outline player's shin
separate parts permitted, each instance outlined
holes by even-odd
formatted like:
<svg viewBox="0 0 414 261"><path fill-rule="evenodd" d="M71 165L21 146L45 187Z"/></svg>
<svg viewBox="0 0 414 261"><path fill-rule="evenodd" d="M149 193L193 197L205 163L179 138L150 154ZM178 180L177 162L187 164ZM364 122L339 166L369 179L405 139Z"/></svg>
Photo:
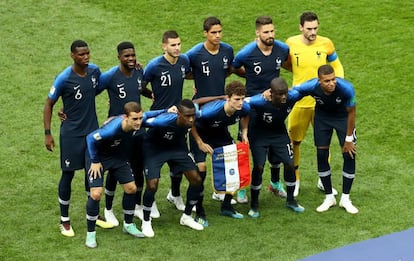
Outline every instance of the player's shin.
<svg viewBox="0 0 414 261"><path fill-rule="evenodd" d="M199 199L200 195L202 191L202 187L201 184L191 184L190 182L190 184L187 191L187 199L186 206L184 212L187 215L191 215L192 209L197 203Z"/></svg>
<svg viewBox="0 0 414 261"><path fill-rule="evenodd" d="M344 164L343 165L343 193L345 194L349 194L352 186L355 175L355 155L354 158L352 158L350 157L349 153L343 153Z"/></svg>

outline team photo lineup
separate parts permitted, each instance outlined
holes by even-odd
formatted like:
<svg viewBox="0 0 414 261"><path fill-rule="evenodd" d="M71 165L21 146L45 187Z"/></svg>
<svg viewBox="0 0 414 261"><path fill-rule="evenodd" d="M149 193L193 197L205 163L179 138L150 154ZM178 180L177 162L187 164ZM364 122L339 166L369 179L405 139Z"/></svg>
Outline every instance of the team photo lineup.
<svg viewBox="0 0 414 261"><path fill-rule="evenodd" d="M121 41L116 47L119 63L104 72L88 60L93 53L85 40L74 40L70 45L70 57L74 62L57 75L49 92L43 110L45 144L47 151L54 151L56 132L59 136L61 175L58 186L58 203L60 211L59 232L66 237L74 237L76 225L70 219L71 184L77 170L84 171L86 200L86 248L97 248L99 237L96 232L96 226L106 229L122 226L123 232L137 238L153 238L159 229L153 220L161 217L156 202L165 197L182 214L177 223L194 230L201 231L209 228L209 216L217 214L229 219L261 218L259 195L265 190L286 201L286 210L299 215L306 210L306 199L300 198L300 147L309 128L313 128L313 142L315 147L318 179L316 186L326 194L318 208L305 211L327 212L337 204L347 214L356 214L360 211L351 201L350 194L356 172L355 164L356 148L356 97L353 84L347 80L334 44L329 38L318 35L319 19L315 12L305 11L298 18L299 33L284 40L276 40L274 23L270 16L259 16L255 21L255 38L236 53L231 44L222 40L223 26L219 17L206 17L202 25L205 41L196 44L186 52L182 51L179 31L169 30L163 33L161 43L163 54L152 59L145 65L141 64L135 52L134 42ZM335 189L331 181L330 153L338 153L330 148L334 132L341 148L342 158L342 186ZM108 95L108 107L107 120L99 127L95 101L96 95ZM118 184L122 187L122 214L113 210L113 203ZM222 202L215 214L205 210L203 202L210 198ZM191 99L183 97L184 81L192 81L194 90ZM156 194L161 176L170 188L167 195ZM51 130L53 116L61 121L60 130ZM292 87L279 74L283 70L290 73ZM141 104L144 98L151 101L151 107L145 112ZM238 210L238 204L248 204L249 209L246 214ZM205 184L212 174L214 179L213 190ZM269 166L270 180L263 180L266 165ZM60 98L63 105L61 109L55 106ZM170 173L161 173L165 164ZM235 80L225 80L231 75L236 76ZM231 134L235 127L237 135Z"/></svg>

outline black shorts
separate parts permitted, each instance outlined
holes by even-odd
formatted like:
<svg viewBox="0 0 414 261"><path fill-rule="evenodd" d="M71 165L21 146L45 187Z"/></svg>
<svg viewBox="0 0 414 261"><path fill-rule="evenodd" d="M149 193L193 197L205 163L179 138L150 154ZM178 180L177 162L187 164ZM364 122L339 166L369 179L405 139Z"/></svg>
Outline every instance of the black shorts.
<svg viewBox="0 0 414 261"><path fill-rule="evenodd" d="M333 117L322 116L315 114L314 123L314 142L316 147L321 147L330 145L333 132L335 129L341 148L344 144L347 128L347 117L343 117L339 118Z"/></svg>
<svg viewBox="0 0 414 261"><path fill-rule="evenodd" d="M133 173L129 163L126 161L122 161L115 159L111 160L103 160L102 165L103 165L103 169L102 176L95 179L88 175L88 179L90 187L103 187L104 179L103 173L108 170L109 171L110 171L113 176L120 184L124 184L135 181Z"/></svg>
<svg viewBox="0 0 414 261"><path fill-rule="evenodd" d="M276 136L268 137L261 135L249 136L250 149L252 154L253 164L256 166L264 166L266 161L266 157L267 155L270 164L274 165L281 162L285 164L292 165L293 163L293 153L289 137L286 132L286 134L281 134Z"/></svg>
<svg viewBox="0 0 414 261"><path fill-rule="evenodd" d="M60 136L60 151L61 169L64 171L72 171L86 168L85 167L85 164L89 158L89 154L87 150L86 137L87 136L73 137Z"/></svg>
<svg viewBox="0 0 414 261"><path fill-rule="evenodd" d="M193 155L187 149L179 148L174 149L168 148L170 149L163 148L149 144L146 144L144 147L145 154L144 155L144 172L146 179L159 179L162 166L167 162L171 169L174 173L179 173L192 170L197 170Z"/></svg>

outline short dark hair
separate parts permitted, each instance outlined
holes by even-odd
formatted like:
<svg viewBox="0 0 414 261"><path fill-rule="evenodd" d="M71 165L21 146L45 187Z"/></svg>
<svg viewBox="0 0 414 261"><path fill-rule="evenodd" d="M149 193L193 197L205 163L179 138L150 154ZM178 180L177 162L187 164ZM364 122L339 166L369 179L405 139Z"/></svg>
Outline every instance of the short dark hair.
<svg viewBox="0 0 414 261"><path fill-rule="evenodd" d="M125 41L120 43L119 43L117 47L118 54L120 54L123 50L128 49L135 49L133 44L130 42Z"/></svg>
<svg viewBox="0 0 414 261"><path fill-rule="evenodd" d="M331 74L334 73L334 70L332 66L328 64L327 64L320 66L318 69L318 76Z"/></svg>
<svg viewBox="0 0 414 261"><path fill-rule="evenodd" d="M83 47L88 47L88 45L85 41L81 40L77 40L73 41L70 47L71 53L75 53L76 52L76 48Z"/></svg>
<svg viewBox="0 0 414 261"><path fill-rule="evenodd" d="M177 107L178 111L182 113L184 109L184 108L191 109L195 109L195 106L193 102L189 99L183 99L179 104Z"/></svg>
<svg viewBox="0 0 414 261"><path fill-rule="evenodd" d="M301 14L300 19L300 25L303 26L305 22L311 22L317 20L318 20L318 16L313 12L305 12Z"/></svg>
<svg viewBox="0 0 414 261"><path fill-rule="evenodd" d="M269 16L261 16L257 18L255 23L256 25L256 29L258 29L264 25L271 24L273 24L272 18Z"/></svg>
<svg viewBox="0 0 414 261"><path fill-rule="evenodd" d="M204 21L203 26L203 30L207 32L211 29L212 26L217 25L221 25L221 21L217 18L212 16L207 18Z"/></svg>
<svg viewBox="0 0 414 261"><path fill-rule="evenodd" d="M227 84L225 90L225 94L229 97L231 97L233 95L237 95L241 96L246 95L246 90L245 85L241 82L237 80L233 80L233 81Z"/></svg>
<svg viewBox="0 0 414 261"><path fill-rule="evenodd" d="M134 112L138 113L142 111L142 108L140 104L136 102L132 101L131 102L127 102L124 106L124 112L127 116L128 115L132 112Z"/></svg>
<svg viewBox="0 0 414 261"><path fill-rule="evenodd" d="M270 87L272 91L288 91L288 85L286 81L282 78L278 77L273 78L270 84Z"/></svg>
<svg viewBox="0 0 414 261"><path fill-rule="evenodd" d="M178 33L174 30L171 30L164 32L162 38L162 43L167 43L168 41L168 39L174 39L179 38L179 37Z"/></svg>

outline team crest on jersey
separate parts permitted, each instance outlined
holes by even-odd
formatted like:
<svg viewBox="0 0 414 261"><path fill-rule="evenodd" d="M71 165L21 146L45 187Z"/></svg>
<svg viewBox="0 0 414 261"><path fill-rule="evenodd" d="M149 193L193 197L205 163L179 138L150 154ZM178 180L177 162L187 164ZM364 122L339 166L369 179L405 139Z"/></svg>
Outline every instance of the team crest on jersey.
<svg viewBox="0 0 414 261"><path fill-rule="evenodd" d="M137 77L138 89L140 92L142 89L142 80L138 78Z"/></svg>
<svg viewBox="0 0 414 261"><path fill-rule="evenodd" d="M181 66L182 78L185 78L185 74L186 76L185 71L185 66L183 65Z"/></svg>
<svg viewBox="0 0 414 261"><path fill-rule="evenodd" d="M93 88L96 88L97 84L97 80L95 76L93 74L91 78L91 79L93 86Z"/></svg>
<svg viewBox="0 0 414 261"><path fill-rule="evenodd" d="M321 58L321 52L320 51L316 51L316 56L317 54L318 59Z"/></svg>
<svg viewBox="0 0 414 261"><path fill-rule="evenodd" d="M228 59L225 55L223 58L223 69L228 69L229 67L228 63Z"/></svg>
<svg viewBox="0 0 414 261"><path fill-rule="evenodd" d="M282 61L280 58L281 57L277 57L275 60L276 66L276 70L280 70L281 69Z"/></svg>

